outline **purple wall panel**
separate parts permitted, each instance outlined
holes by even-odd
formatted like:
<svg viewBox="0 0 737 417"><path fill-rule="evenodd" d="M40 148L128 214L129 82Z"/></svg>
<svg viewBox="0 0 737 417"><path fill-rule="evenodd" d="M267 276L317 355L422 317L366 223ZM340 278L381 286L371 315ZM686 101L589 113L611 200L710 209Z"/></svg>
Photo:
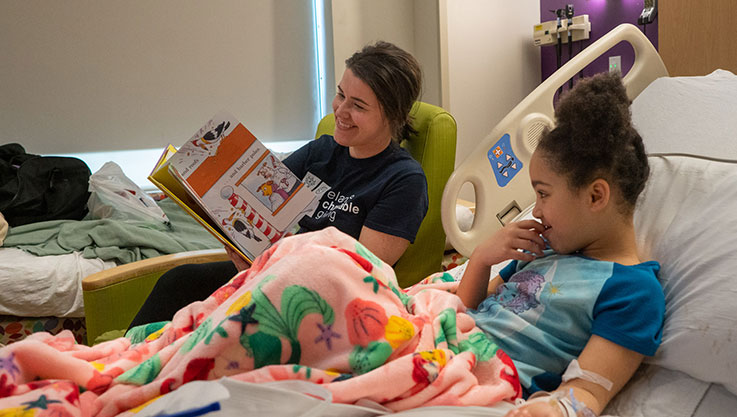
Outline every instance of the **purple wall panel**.
<svg viewBox="0 0 737 417"><path fill-rule="evenodd" d="M591 32L589 40L584 41L584 47L598 39L615 27L623 23L631 23L637 26L637 20L643 8L644 0L540 0L541 10L541 21L556 20L556 14L550 10L563 9L568 4L573 4L575 16L588 14L591 25ZM584 76L589 76L599 72L607 71L609 65L608 56L621 56L621 63L623 75L628 72L634 61L634 51L628 43L619 43L584 69ZM541 46L541 70L542 80L547 79L557 68L556 45ZM654 22L646 26L646 35L654 46L658 49L658 22L657 17ZM562 44L562 65L568 61L568 44ZM581 47L580 42L573 42L573 55L577 54Z"/></svg>

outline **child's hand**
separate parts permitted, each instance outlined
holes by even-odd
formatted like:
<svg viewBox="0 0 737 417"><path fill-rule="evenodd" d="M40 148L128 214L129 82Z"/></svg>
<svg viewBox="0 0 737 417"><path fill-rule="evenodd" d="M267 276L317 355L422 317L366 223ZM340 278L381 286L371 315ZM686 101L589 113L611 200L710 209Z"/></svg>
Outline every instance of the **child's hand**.
<svg viewBox="0 0 737 417"><path fill-rule="evenodd" d="M555 402L542 401L523 405L508 412L504 417L561 417L562 415L560 408Z"/></svg>
<svg viewBox="0 0 737 417"><path fill-rule="evenodd" d="M535 220L523 220L523 221L511 223L507 225L478 246L476 248L470 258L483 265L490 266L494 265L503 261L511 259L523 261L530 261L534 260L536 256L542 256L545 243L540 235L544 230L544 226L539 222Z"/></svg>

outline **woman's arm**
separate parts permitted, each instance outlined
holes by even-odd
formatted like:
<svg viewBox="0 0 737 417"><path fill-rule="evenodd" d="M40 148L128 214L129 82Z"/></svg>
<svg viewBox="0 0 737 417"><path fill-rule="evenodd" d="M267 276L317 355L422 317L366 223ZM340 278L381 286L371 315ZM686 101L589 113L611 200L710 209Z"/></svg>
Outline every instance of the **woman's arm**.
<svg viewBox="0 0 737 417"><path fill-rule="evenodd" d="M358 241L383 261L390 265L394 265L406 250L410 243L407 239L395 236L374 230L363 225Z"/></svg>
<svg viewBox="0 0 737 417"><path fill-rule="evenodd" d="M240 272L250 268L250 264L243 259L237 252L228 246L224 246L226 252L230 259L234 264L238 272Z"/></svg>
<svg viewBox="0 0 737 417"><path fill-rule="evenodd" d="M630 379L643 360L643 355L618 345L594 334L589 340L578 359L581 370L590 372L606 381L611 382L611 388L609 389L601 384L581 378L575 378L561 384L557 390L561 396L569 398L571 390L577 402L582 403L598 416L610 401ZM529 404L507 414L507 416L551 416L560 415L559 410L548 402L544 401Z"/></svg>

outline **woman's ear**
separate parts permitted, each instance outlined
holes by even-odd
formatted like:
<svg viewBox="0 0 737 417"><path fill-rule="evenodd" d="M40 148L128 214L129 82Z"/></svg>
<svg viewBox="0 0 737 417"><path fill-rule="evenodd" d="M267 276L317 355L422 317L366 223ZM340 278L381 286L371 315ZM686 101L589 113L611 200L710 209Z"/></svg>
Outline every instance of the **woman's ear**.
<svg viewBox="0 0 737 417"><path fill-rule="evenodd" d="M593 211L599 211L605 208L608 204L611 197L611 190L607 181L600 178L593 181L588 188L590 206Z"/></svg>

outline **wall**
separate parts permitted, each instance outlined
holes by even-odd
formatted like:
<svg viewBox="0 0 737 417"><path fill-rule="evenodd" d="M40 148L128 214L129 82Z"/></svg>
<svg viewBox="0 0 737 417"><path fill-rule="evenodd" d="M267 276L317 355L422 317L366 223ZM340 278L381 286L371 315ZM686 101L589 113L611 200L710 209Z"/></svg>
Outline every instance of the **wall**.
<svg viewBox="0 0 737 417"><path fill-rule="evenodd" d="M441 36L439 22L439 9L437 0L414 0L414 37L415 41L414 52L419 61L423 63L424 86L422 96L422 100L442 107L442 87L440 53Z"/></svg>
<svg viewBox="0 0 737 417"><path fill-rule="evenodd" d="M540 0L540 11L541 21L557 20L555 14L549 11L564 8L568 4L573 4L575 15L588 14L591 25L591 37L583 45L587 45L599 38L621 23L631 23L637 25L637 20L644 6L643 0ZM612 48L609 53L598 58L583 70L584 76L589 76L599 72L608 71L608 56L621 56L622 69L624 74L630 69L634 61L634 52L630 44L619 44ZM546 79L557 69L556 46L551 45L541 47L541 66L542 80ZM646 27L646 34L657 50L658 46L658 17L654 22ZM568 45L564 44L562 50L562 65L568 61ZM574 54L579 51L580 44L574 43Z"/></svg>
<svg viewBox="0 0 737 417"><path fill-rule="evenodd" d="M333 0L332 5L332 35L333 43L335 84L339 82L345 68L344 61L366 44L381 40L391 42L413 54L421 64L425 81L421 100L440 106L440 77L438 17L437 0ZM327 85L329 96L335 95L335 85Z"/></svg>
<svg viewBox="0 0 737 417"><path fill-rule="evenodd" d="M540 54L538 48L532 45L532 26L539 22L539 0L525 0L504 3L485 0L332 0L332 8L336 79L342 74L345 58L365 43L380 39L391 41L413 53L422 64L425 77L423 100L443 107L452 113L458 124L456 165L462 162L505 115L540 83Z"/></svg>
<svg viewBox="0 0 737 417"><path fill-rule="evenodd" d="M468 156L499 121L540 83L540 54L532 39L533 26L540 21L539 2L535 0L521 0L513 2L504 2L481 0L443 0L441 4L441 32L447 32L446 44L441 48L444 85L444 105L454 116L458 125L458 143L456 157L456 167ZM469 199L467 191L460 196Z"/></svg>

